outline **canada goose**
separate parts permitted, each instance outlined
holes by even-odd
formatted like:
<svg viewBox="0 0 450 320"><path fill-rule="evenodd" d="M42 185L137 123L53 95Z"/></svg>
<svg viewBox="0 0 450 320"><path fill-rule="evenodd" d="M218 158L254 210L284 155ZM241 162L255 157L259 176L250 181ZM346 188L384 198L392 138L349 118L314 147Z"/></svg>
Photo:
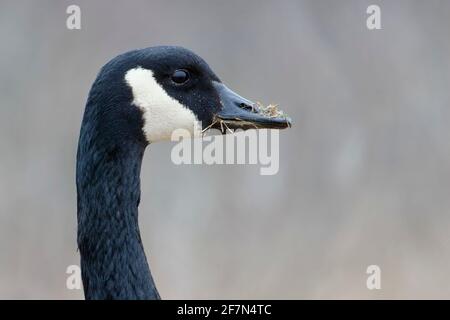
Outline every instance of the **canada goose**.
<svg viewBox="0 0 450 320"><path fill-rule="evenodd" d="M253 108L253 103L241 97L226 87L213 72L204 60L189 50L179 47L161 46L127 52L111 60L102 68L93 84L88 97L81 127L78 147L76 173L78 229L78 246L81 258L82 279L86 299L160 299L146 259L140 236L138 221L138 208L140 200L140 169L145 147L154 142L170 139L173 130L183 128L196 135L194 124L201 122L201 128L215 127L219 129L218 119L230 128L286 128L291 122L287 118L266 117Z"/></svg>

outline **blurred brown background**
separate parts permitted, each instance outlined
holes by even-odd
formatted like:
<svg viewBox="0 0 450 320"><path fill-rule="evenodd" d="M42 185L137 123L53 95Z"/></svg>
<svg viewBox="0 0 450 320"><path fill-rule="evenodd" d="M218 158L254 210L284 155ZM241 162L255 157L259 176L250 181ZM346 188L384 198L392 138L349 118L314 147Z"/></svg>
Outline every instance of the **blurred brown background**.
<svg viewBox="0 0 450 320"><path fill-rule="evenodd" d="M450 61L450 1L315 1L218 1L62 1L0 0L0 298L83 298L82 290L66 290L66 266L79 263L76 248L76 222L75 157L80 123L88 91L100 67L115 55L131 49L163 44L185 45L203 57L228 86L250 99L279 103L294 120L294 128L280 133L280 172L274 176L259 176L259 166L175 166L170 160L171 143L154 144L147 149L142 174L141 230L151 269L163 298L450 298L450 195ZM381 5L383 30L369 31L366 27L366 7L371 4ZM382 267L382 289L370 291L366 288L366 267L372 263ZM72 3L81 6L82 30L66 30L66 7Z"/></svg>

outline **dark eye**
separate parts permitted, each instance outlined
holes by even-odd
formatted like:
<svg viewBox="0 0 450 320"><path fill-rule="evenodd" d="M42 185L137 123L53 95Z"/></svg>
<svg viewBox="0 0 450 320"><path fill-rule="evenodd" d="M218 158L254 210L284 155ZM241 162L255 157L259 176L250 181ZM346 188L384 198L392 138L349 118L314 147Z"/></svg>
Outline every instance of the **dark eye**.
<svg viewBox="0 0 450 320"><path fill-rule="evenodd" d="M181 84L185 83L189 80L190 76L189 72L188 71L183 69L178 69L180 70L176 70L172 75L172 81L176 83L177 84Z"/></svg>

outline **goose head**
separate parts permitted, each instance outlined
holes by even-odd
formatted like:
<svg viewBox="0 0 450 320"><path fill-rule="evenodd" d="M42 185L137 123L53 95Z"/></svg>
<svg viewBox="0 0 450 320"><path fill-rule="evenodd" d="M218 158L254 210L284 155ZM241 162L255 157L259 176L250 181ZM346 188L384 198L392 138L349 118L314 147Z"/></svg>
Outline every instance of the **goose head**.
<svg viewBox="0 0 450 320"><path fill-rule="evenodd" d="M231 129L270 128L281 129L290 126L290 119L283 117L267 117L262 114L253 102L235 93L224 84L203 59L191 51L181 47L169 46L161 46L131 51L118 56L105 65L100 72L91 90L89 105L97 105L105 110L99 110L105 128L120 127L121 140L126 136L151 143L170 139L173 131L179 129L185 129L193 136L199 136L204 128L224 128L222 124ZM102 103L94 103L100 99Z"/></svg>
<svg viewBox="0 0 450 320"><path fill-rule="evenodd" d="M158 299L159 295L149 269L139 234L138 221L138 208L140 200L140 170L145 147L150 143L170 139L176 129L185 129L193 136L199 136L203 130L213 127L220 128L224 123L229 129L270 128L284 128L290 125L290 119L264 116L252 102L238 95L225 86L204 60L185 48L164 46L131 51L118 56L107 63L101 70L91 88L85 110L78 143L76 181L77 185L78 247L80 251L82 275L86 299Z"/></svg>

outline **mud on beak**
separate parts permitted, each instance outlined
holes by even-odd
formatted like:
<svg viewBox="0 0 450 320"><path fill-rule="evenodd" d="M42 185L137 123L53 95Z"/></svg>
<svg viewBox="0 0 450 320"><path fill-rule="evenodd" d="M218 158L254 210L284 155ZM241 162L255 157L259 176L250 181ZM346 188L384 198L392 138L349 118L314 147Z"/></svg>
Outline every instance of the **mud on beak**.
<svg viewBox="0 0 450 320"><path fill-rule="evenodd" d="M213 82L213 84L218 93L223 108L216 114L211 127L219 129L225 134L226 129L256 129L260 128L277 129L283 129L291 126L292 124L290 118L285 116L274 116L266 115L262 109L256 104L240 96L231 90L222 83L217 82Z"/></svg>

